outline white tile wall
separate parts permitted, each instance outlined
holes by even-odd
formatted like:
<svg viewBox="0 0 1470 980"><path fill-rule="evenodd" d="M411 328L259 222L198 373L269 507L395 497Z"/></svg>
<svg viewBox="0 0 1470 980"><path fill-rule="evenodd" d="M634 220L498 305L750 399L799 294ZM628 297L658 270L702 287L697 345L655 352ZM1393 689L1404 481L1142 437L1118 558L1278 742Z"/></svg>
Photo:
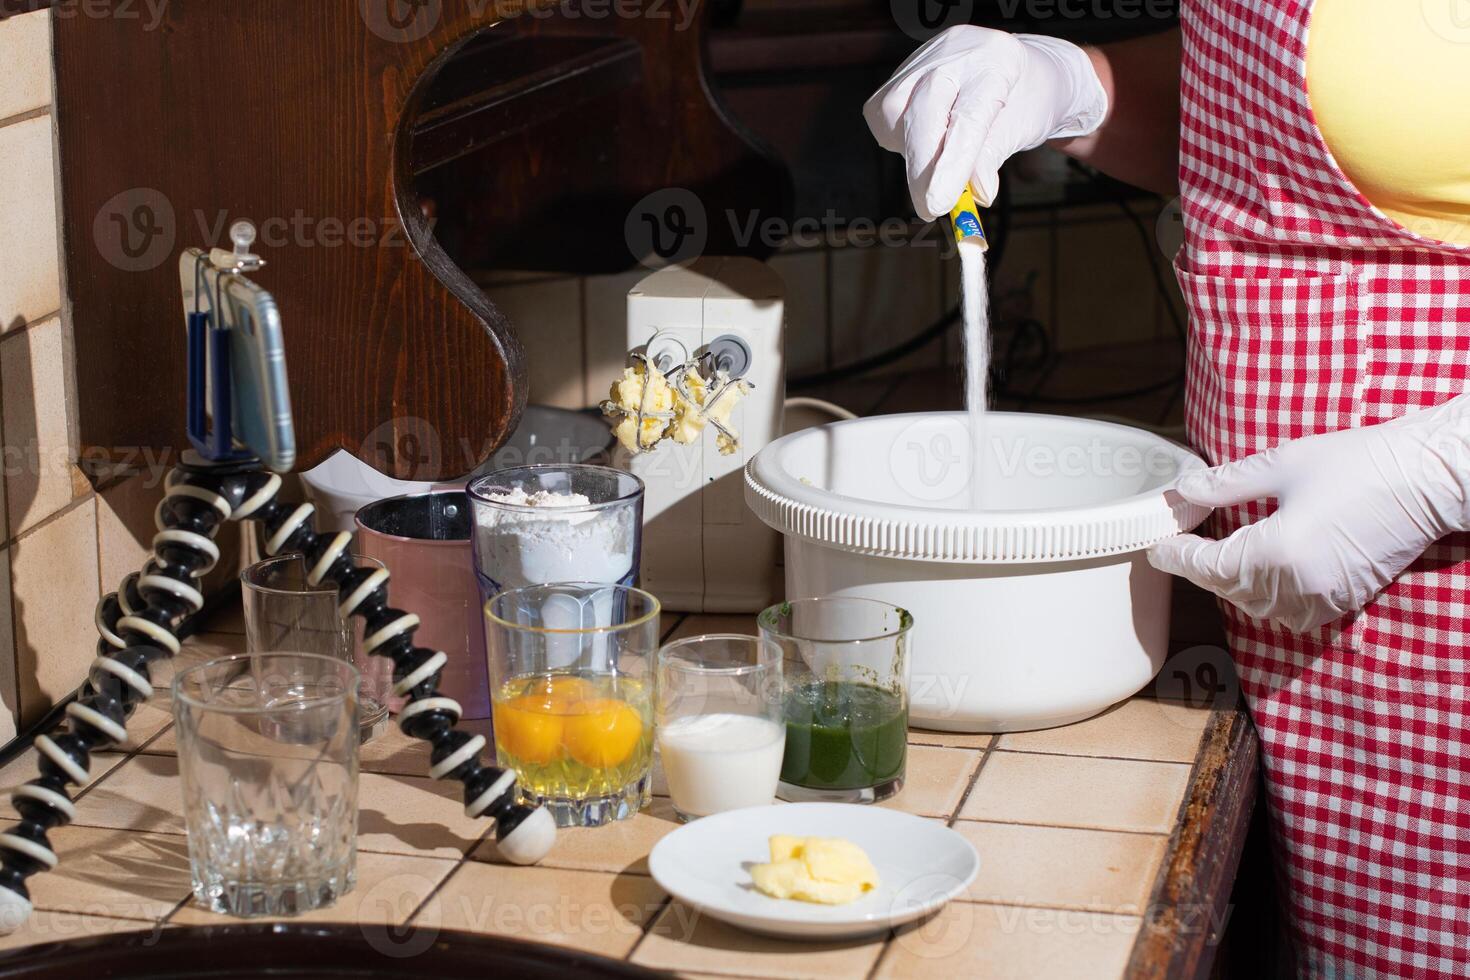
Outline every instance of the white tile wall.
<svg viewBox="0 0 1470 980"><path fill-rule="evenodd" d="M56 313L61 308L57 219L51 116L47 114L0 127L0 214L0 332L10 331ZM4 68L6 79L10 78L8 66Z"/></svg>
<svg viewBox="0 0 1470 980"><path fill-rule="evenodd" d="M485 287L486 295L511 319L527 355L531 402L576 409L584 404L585 393L581 375L584 350L582 315L582 280L575 278L542 278Z"/></svg>
<svg viewBox="0 0 1470 980"><path fill-rule="evenodd" d="M3 431L5 447L5 481L10 534L19 534L69 504L86 486L73 462L75 458L70 405L67 397L69 365L61 318L53 318L0 339L0 389L4 394Z"/></svg>
<svg viewBox="0 0 1470 980"><path fill-rule="evenodd" d="M48 106L51 101L52 83L50 18L42 13L0 20L0 69L4 72L5 82L0 88L0 121Z"/></svg>
<svg viewBox="0 0 1470 980"><path fill-rule="evenodd" d="M53 149L50 14L40 11L0 22L0 231L0 437L3 441L4 499L0 554L0 743L43 716L55 699L71 693L82 681L97 644L91 617L98 597L98 542L95 494L74 465L75 404L71 397L72 353L61 294L56 163Z"/></svg>

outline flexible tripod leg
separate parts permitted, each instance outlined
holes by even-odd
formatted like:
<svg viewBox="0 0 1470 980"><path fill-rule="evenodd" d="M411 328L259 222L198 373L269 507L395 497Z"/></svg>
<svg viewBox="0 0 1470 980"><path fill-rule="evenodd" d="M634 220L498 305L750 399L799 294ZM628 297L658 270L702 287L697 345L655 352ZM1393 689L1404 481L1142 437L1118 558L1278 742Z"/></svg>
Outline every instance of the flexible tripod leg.
<svg viewBox="0 0 1470 980"><path fill-rule="evenodd" d="M436 694L445 654L412 645L418 617L388 605L387 570L355 567L347 532L319 535L312 529L313 504L286 504L277 499L282 479L255 466L182 466L170 472L166 495L157 508L153 554L141 569L100 602L96 619L102 638L88 677L61 723L35 738L40 775L12 792L21 821L0 835L0 931L14 931L28 918L32 907L25 879L55 867L59 861L46 833L75 819L76 811L66 787L88 782L91 753L127 740L126 724L138 705L152 695L151 665L179 653L178 624L205 604L197 582L220 558L214 538L228 520L258 519L265 525L267 554L304 553L311 584L337 587L342 614L363 618L365 651L392 659L396 694L409 698L398 719L404 733L432 743L430 776L456 779L463 783L467 815L493 817L501 854L515 863L536 863L550 850L556 830L548 812L517 803L514 772L479 763L485 737L455 730L462 710L455 700Z"/></svg>

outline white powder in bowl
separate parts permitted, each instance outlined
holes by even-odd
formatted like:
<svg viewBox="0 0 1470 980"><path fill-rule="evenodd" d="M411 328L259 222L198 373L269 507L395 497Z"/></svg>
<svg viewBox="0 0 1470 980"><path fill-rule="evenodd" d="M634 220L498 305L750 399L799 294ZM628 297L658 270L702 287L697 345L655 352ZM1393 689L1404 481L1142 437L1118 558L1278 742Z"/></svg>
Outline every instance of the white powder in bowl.
<svg viewBox="0 0 1470 980"><path fill-rule="evenodd" d="M489 495L489 499L495 502L528 507L580 507L590 505L590 499L584 495L575 493L558 493L544 490L540 490L528 495L522 487L516 487L507 492Z"/></svg>
<svg viewBox="0 0 1470 980"><path fill-rule="evenodd" d="M559 582L584 581L614 584L625 580L632 571L635 539L634 508L614 506L585 511L591 501L584 495L540 490L528 494L520 487L490 495L487 499L510 506L498 508L477 508L477 518L481 528L476 544L480 569L500 589Z"/></svg>

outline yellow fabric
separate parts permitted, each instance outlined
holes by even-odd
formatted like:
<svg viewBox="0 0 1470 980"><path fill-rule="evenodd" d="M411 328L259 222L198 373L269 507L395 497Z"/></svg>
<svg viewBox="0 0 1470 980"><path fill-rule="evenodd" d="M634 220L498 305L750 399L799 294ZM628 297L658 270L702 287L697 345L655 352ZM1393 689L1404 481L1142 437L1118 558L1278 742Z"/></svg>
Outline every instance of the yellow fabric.
<svg viewBox="0 0 1470 980"><path fill-rule="evenodd" d="M1432 239L1470 245L1470 25L1426 15L1434 5L1417 0L1315 0L1308 33L1307 76L1310 102L1325 142L1347 177L1368 200L1404 227Z"/></svg>

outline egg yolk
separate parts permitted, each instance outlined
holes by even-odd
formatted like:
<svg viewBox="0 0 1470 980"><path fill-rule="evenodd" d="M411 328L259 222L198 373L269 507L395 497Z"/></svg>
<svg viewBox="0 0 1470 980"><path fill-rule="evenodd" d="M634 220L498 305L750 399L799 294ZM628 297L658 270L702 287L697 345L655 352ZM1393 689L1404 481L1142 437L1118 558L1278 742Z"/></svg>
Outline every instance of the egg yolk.
<svg viewBox="0 0 1470 980"><path fill-rule="evenodd" d="M637 711L623 701L612 699L591 699L576 705L575 713L565 716L562 742L573 760L592 768L606 768L619 765L633 753L643 733L643 720Z"/></svg>

